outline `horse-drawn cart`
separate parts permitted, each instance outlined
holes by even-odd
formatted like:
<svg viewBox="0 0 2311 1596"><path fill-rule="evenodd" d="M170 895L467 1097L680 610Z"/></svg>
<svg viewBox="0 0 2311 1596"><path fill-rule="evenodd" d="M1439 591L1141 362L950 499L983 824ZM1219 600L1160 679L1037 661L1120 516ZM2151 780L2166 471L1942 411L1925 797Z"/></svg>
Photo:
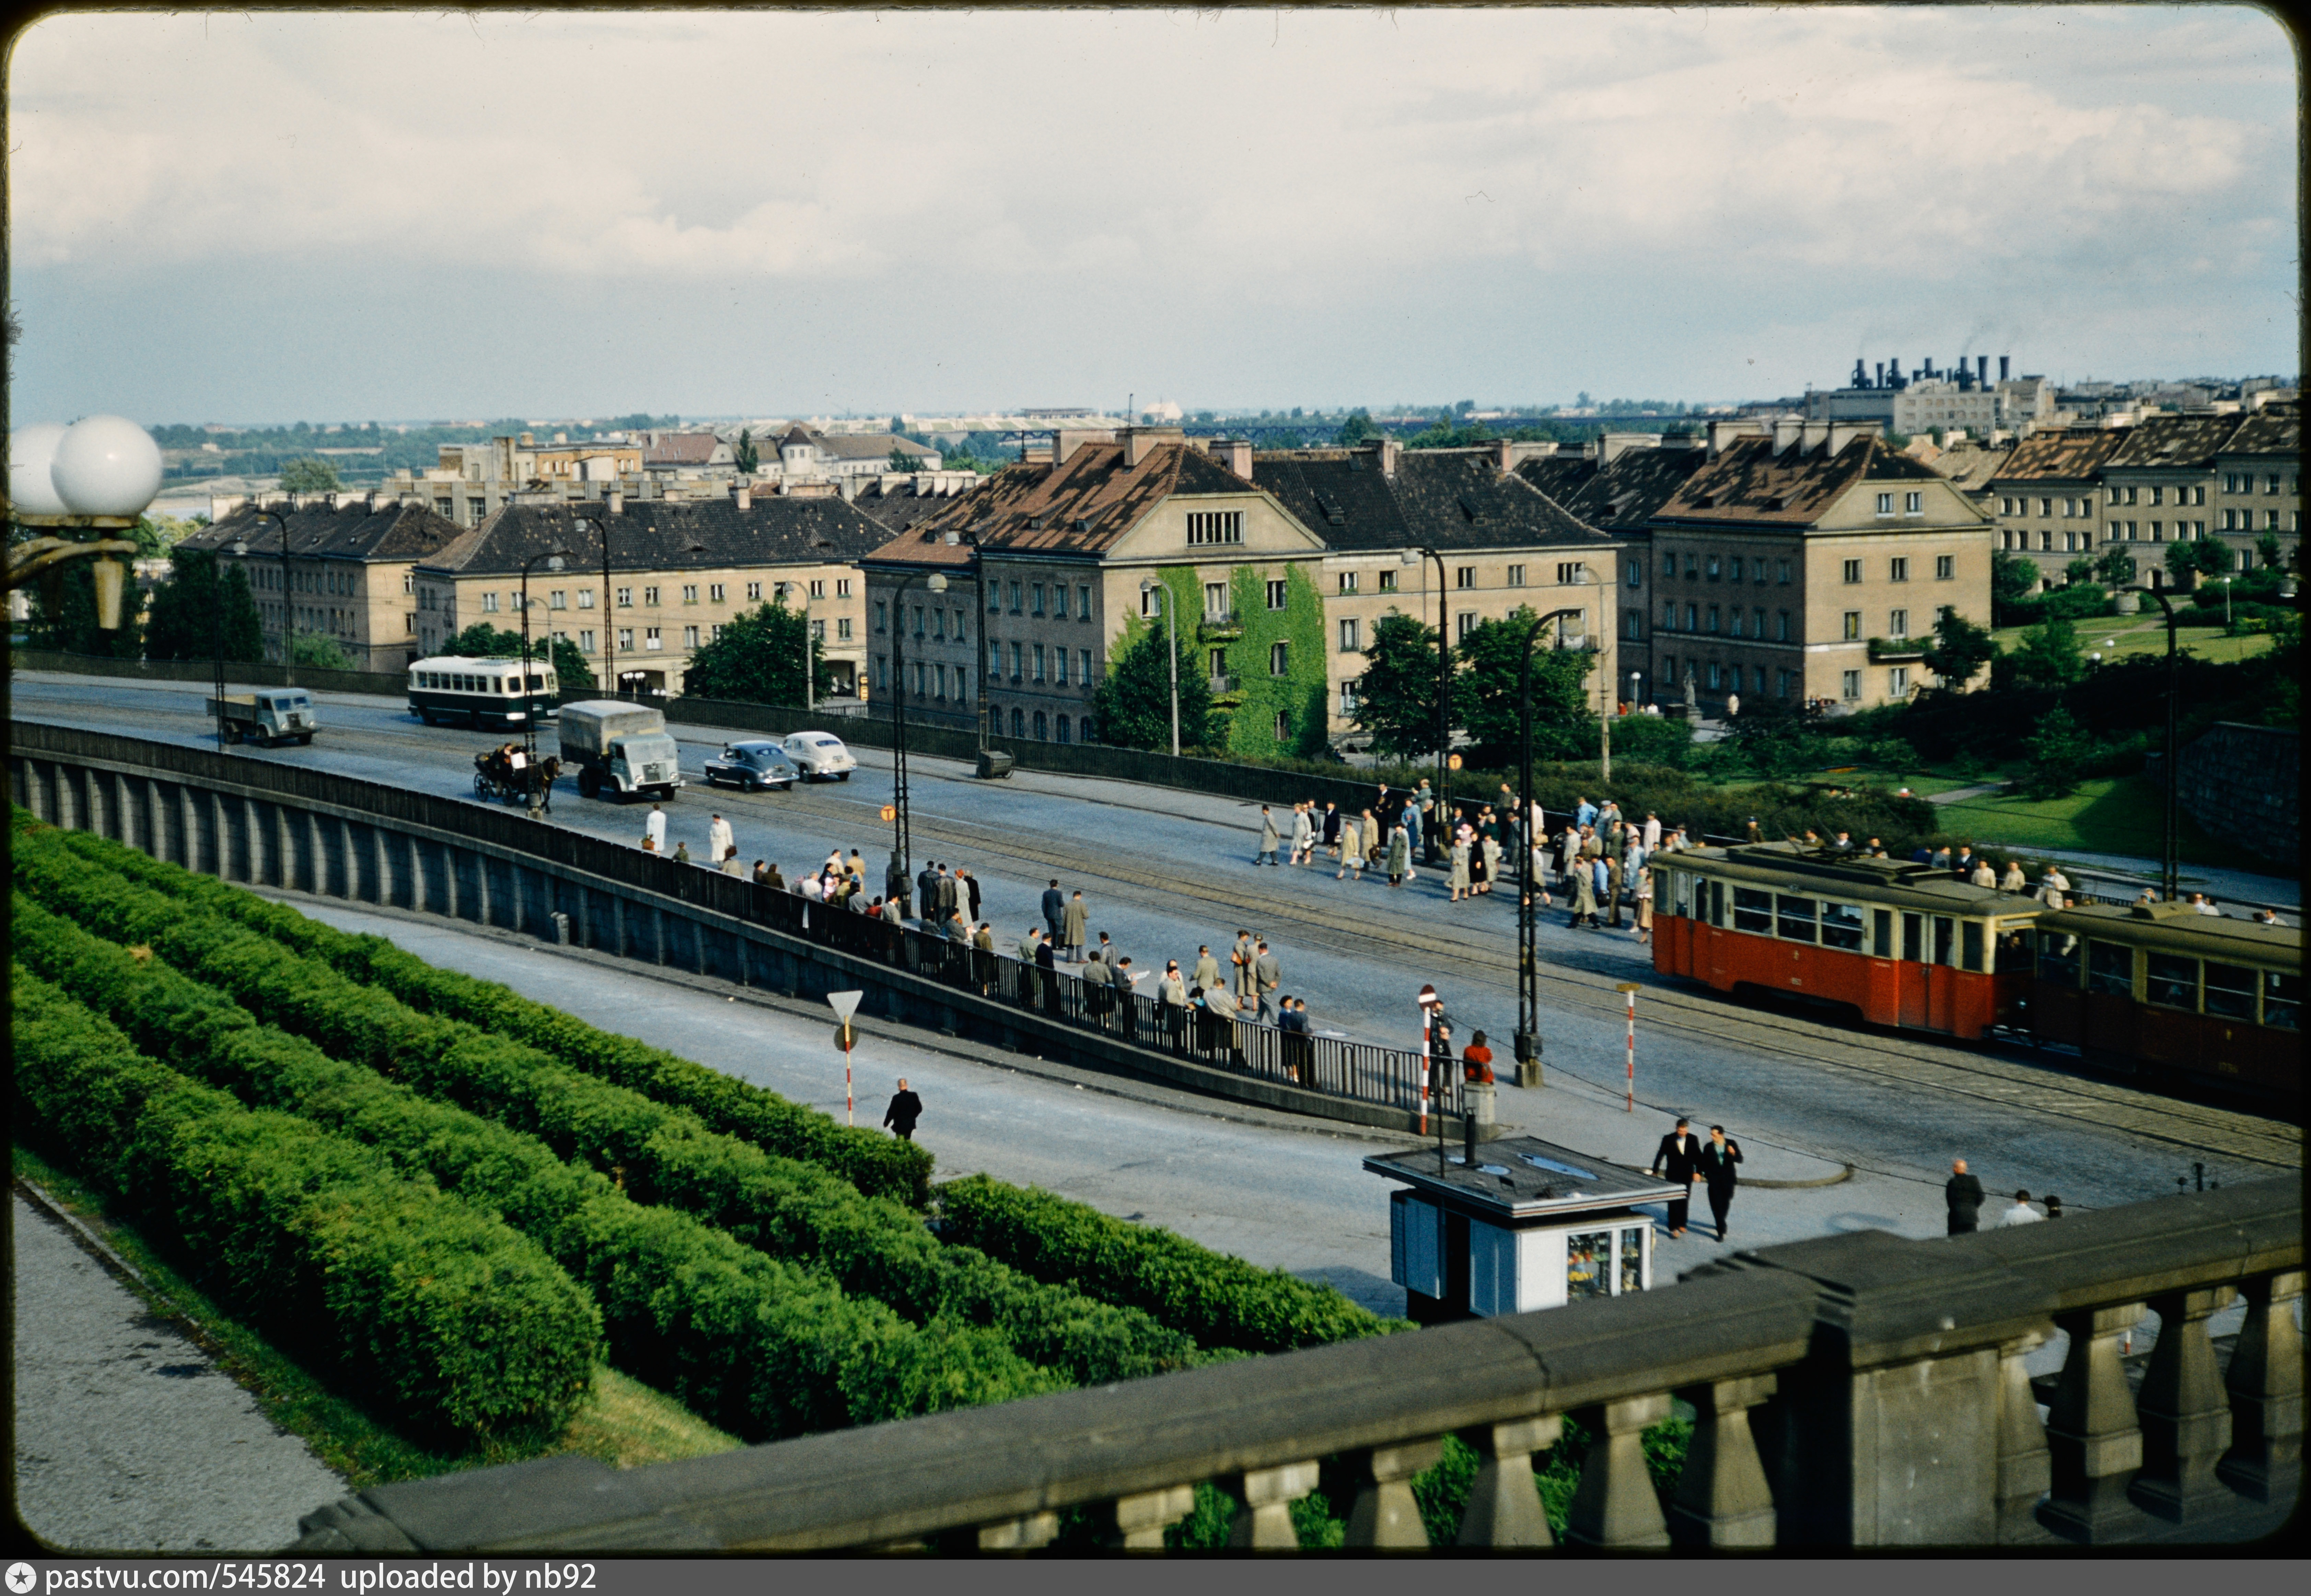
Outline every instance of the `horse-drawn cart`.
<svg viewBox="0 0 2311 1596"><path fill-rule="evenodd" d="M559 771L559 760L551 757L531 761L519 745L509 743L475 755L475 794L482 802L501 801L510 804L528 803L534 792L539 810L550 812L553 786Z"/></svg>

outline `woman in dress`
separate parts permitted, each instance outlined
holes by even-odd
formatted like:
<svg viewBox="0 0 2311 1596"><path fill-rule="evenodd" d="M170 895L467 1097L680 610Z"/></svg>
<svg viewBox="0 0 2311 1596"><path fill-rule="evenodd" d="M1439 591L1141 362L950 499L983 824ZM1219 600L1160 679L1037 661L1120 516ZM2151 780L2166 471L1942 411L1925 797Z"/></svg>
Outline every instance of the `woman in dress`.
<svg viewBox="0 0 2311 1596"><path fill-rule="evenodd" d="M1466 835L1455 837L1451 853L1450 901L1460 901L1469 891L1471 884L1470 872L1470 846Z"/></svg>
<svg viewBox="0 0 2311 1596"><path fill-rule="evenodd" d="M1358 818L1352 814L1343 816L1339 835L1341 867L1336 873L1336 880L1344 879L1352 864L1357 870L1360 877L1363 857Z"/></svg>
<svg viewBox="0 0 2311 1596"><path fill-rule="evenodd" d="M1641 944L1650 943L1653 922L1653 873L1650 869L1641 867L1635 873L1635 891L1636 910L1635 940Z"/></svg>
<svg viewBox="0 0 2311 1596"><path fill-rule="evenodd" d="M1487 845L1491 839L1485 827L1490 811L1486 811L1476 823L1463 828L1469 854L1469 878L1471 897L1486 892L1490 885Z"/></svg>
<svg viewBox="0 0 2311 1596"><path fill-rule="evenodd" d="M1480 850L1476 863L1481 865L1480 882L1474 890L1489 894L1495 882L1498 878L1502 854L1502 846L1496 836L1487 835L1480 839Z"/></svg>
<svg viewBox="0 0 2311 1596"><path fill-rule="evenodd" d="M1386 855L1386 865L1390 887L1400 888L1410 867L1410 847L1408 831L1400 820L1391 833Z"/></svg>

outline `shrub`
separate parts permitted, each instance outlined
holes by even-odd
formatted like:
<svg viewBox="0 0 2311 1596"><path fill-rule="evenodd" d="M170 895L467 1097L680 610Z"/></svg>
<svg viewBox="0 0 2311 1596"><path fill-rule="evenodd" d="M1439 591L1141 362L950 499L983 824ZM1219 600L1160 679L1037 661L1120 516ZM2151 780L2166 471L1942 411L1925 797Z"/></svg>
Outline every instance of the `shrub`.
<svg viewBox="0 0 2311 1596"><path fill-rule="evenodd" d="M288 1344L315 1351L423 1436L455 1441L533 1444L559 1433L589 1388L603 1331L594 1305L558 1266L503 1223L424 1184L397 1177L379 1157L288 1115L256 1112L140 1054L126 1035L20 965L13 971L12 1054L17 1107L96 1184L124 1202L145 1228L192 1262L200 1286Z"/></svg>

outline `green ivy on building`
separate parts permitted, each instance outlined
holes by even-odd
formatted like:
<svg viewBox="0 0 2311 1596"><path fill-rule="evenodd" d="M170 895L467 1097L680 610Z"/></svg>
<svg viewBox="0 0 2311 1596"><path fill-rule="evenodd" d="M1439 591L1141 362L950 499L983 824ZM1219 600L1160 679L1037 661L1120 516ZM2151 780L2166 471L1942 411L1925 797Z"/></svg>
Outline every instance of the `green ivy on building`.
<svg viewBox="0 0 2311 1596"><path fill-rule="evenodd" d="M1286 605L1279 611L1268 607L1267 577L1251 567L1236 567L1231 573L1231 594L1241 634L1225 646L1228 671L1238 683L1228 721L1225 747L1231 754L1313 758L1327 741L1326 696L1328 681L1323 652L1324 620L1321 597L1300 562L1286 566ZM1286 671L1281 676L1272 673L1273 648L1280 642L1286 648ZM1278 737L1278 715L1284 716L1286 736Z"/></svg>

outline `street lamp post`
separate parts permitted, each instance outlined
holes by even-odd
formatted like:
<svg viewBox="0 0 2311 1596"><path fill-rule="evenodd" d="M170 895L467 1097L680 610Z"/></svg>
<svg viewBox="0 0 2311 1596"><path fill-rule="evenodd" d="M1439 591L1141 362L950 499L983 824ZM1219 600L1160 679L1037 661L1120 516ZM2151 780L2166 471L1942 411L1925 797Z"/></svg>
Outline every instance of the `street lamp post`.
<svg viewBox="0 0 2311 1596"><path fill-rule="evenodd" d="M91 559L99 630L118 630L126 569L120 560L138 554L138 545L129 538L103 534L133 529L157 491L163 473L161 452L148 433L123 417L94 414L67 427L40 422L16 429L8 439L8 513L18 525L98 533L97 537L39 536L10 546L7 585L11 593L35 580L46 585L61 579L61 568L74 560Z"/></svg>
<svg viewBox="0 0 2311 1596"><path fill-rule="evenodd" d="M1545 1083L1540 1063L1542 1045L1539 1026L1537 898L1539 888L1535 874L1534 863L1541 828L1534 822L1531 685L1532 655L1542 630L1559 620L1585 613L1578 609L1561 609L1535 619L1528 628L1520 650L1520 697L1521 779L1519 823L1523 843L1520 871L1518 979L1519 984L1519 1018L1513 1043L1521 1085L1540 1086Z"/></svg>
<svg viewBox="0 0 2311 1596"><path fill-rule="evenodd" d="M531 568L543 561L550 573L563 570L566 551L557 548L523 561L520 567L520 603L522 624L521 687L524 701L524 777L528 794L528 812L532 820L540 818L542 809L536 750L537 700L532 696L534 685L542 690L543 679L531 677L530 601L528 585Z"/></svg>
<svg viewBox="0 0 2311 1596"><path fill-rule="evenodd" d="M886 897L904 898L909 890L911 871L905 702L906 698L903 650L905 630L903 596L908 586L920 575L927 591L937 594L946 591L947 579L942 572L903 576L893 591L894 802L893 806L894 847L886 876Z"/></svg>
<svg viewBox="0 0 2311 1596"><path fill-rule="evenodd" d="M290 531L284 515L259 505L252 505L252 520L271 518L281 527L281 567L283 577L280 607L284 686L293 686L293 610L290 539Z"/></svg>
<svg viewBox="0 0 2311 1596"><path fill-rule="evenodd" d="M217 588L213 603L214 642L215 663L215 703L219 751L229 746L230 728L225 700L227 687L225 665L223 621L225 607L223 587L224 570L221 561L213 556L212 563ZM245 558L248 551L246 540L236 535L230 548L236 559Z"/></svg>
<svg viewBox="0 0 2311 1596"><path fill-rule="evenodd" d="M809 601L807 583L781 583L775 589L781 597L798 588L801 589L800 613L803 623L803 673L807 717L815 714L814 653L809 620Z"/></svg>
<svg viewBox="0 0 2311 1596"><path fill-rule="evenodd" d="M2138 586L2133 590L2151 597L2164 612L2167 632L2167 688L2165 723L2166 788L2162 832L2162 866L2161 892L2166 902L2175 902L2178 889L2178 750L2176 747L2178 718L2178 662L2176 612L2170 600L2156 586Z"/></svg>
<svg viewBox="0 0 2311 1596"><path fill-rule="evenodd" d="M601 686L612 698L617 695L617 683L615 666L615 616L611 582L610 542L607 522L590 512L574 510L571 515L572 528L581 523L593 526L599 537L601 546L602 603L603 622L602 630L604 675Z"/></svg>
<svg viewBox="0 0 2311 1596"><path fill-rule="evenodd" d="M1153 595L1157 601L1165 619L1170 663L1170 681L1171 753L1175 759L1181 754L1176 633L1169 590L1161 584L1150 579L1143 579L1140 585L1143 595Z"/></svg>
<svg viewBox="0 0 2311 1596"><path fill-rule="evenodd" d="M1436 562L1438 608L1438 691L1436 702L1435 803L1434 822L1424 832L1424 848L1429 863L1435 863L1442 855L1445 817L1450 813L1447 780L1451 729L1450 720L1451 652L1447 618L1448 595L1445 585L1445 568L1441 553L1432 547L1421 546L1402 551L1400 562L1406 567L1417 566L1424 555Z"/></svg>

